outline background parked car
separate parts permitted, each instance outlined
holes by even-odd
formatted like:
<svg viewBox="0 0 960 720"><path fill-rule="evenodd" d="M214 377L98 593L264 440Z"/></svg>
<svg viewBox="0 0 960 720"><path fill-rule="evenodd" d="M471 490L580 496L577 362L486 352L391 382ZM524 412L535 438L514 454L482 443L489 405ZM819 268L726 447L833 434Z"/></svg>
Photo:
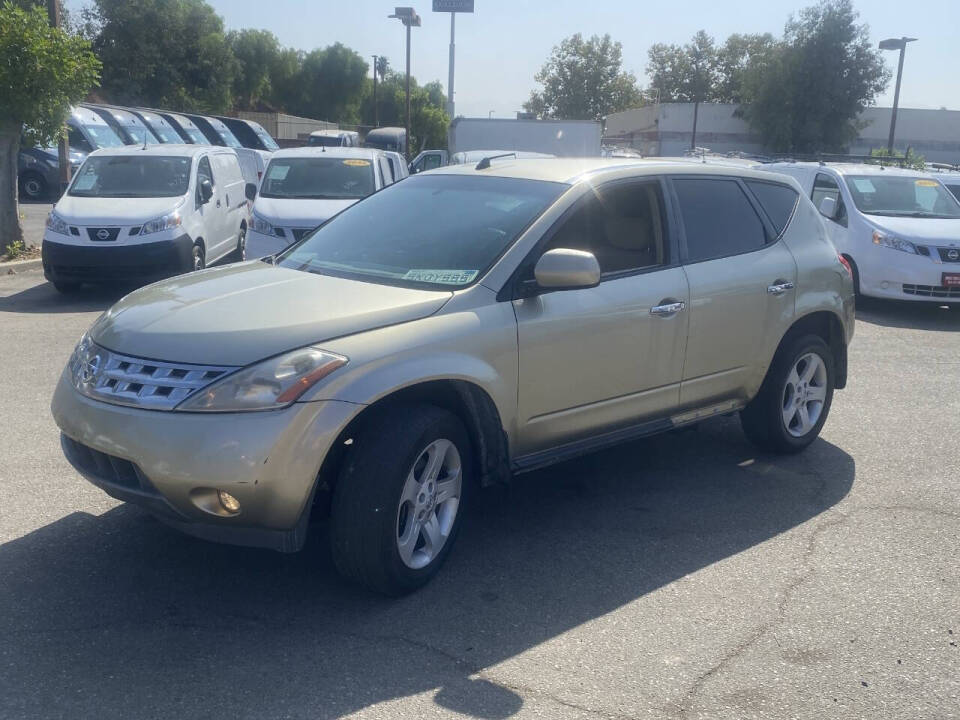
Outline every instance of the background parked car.
<svg viewBox="0 0 960 720"><path fill-rule="evenodd" d="M406 132L404 128L398 127L383 127L369 130L361 146L375 149L398 152L402 155L406 155L407 145Z"/></svg>
<svg viewBox="0 0 960 720"><path fill-rule="evenodd" d="M104 119L123 140L125 144L141 145L146 144L156 144L160 142L156 135L146 126L140 118L128 111L114 106L98 105L86 105L86 107Z"/></svg>
<svg viewBox="0 0 960 720"><path fill-rule="evenodd" d="M59 192L60 183L59 160L58 147L33 147L21 149L18 156L18 174L19 190L21 199L37 201L49 198L55 192ZM70 153L71 166L74 172L80 165L87 154L71 148Z"/></svg>
<svg viewBox="0 0 960 720"><path fill-rule="evenodd" d="M252 209L247 251L249 258L258 258L278 253L336 214L352 204L394 182L388 159L381 151L359 148L303 147L277 151L272 155Z"/></svg>
<svg viewBox="0 0 960 720"><path fill-rule="evenodd" d="M333 130L318 130L311 133L308 139L307 145L311 147L356 147L360 145L358 133L353 131Z"/></svg>
<svg viewBox="0 0 960 720"><path fill-rule="evenodd" d="M217 115L216 118L225 124L244 147L263 151L272 152L279 149L279 145L260 124L250 120Z"/></svg>
<svg viewBox="0 0 960 720"><path fill-rule="evenodd" d="M91 152L97 149L122 146L126 142L101 115L87 107L78 106L71 109L71 113L67 120L69 135L69 145L81 152Z"/></svg>
<svg viewBox="0 0 960 720"><path fill-rule="evenodd" d="M262 151L246 148L233 133L225 123L214 117L190 114L185 115L196 125L212 145L228 147L235 149L246 182L257 184L262 176L269 154Z"/></svg>
<svg viewBox="0 0 960 720"><path fill-rule="evenodd" d="M183 144L184 140L170 122L163 117L158 113L146 110L129 108L124 108L128 111L140 119L153 133L158 138L161 143L172 144Z"/></svg>
<svg viewBox="0 0 960 720"><path fill-rule="evenodd" d="M203 145L211 143L197 125L185 115L160 111L156 111L160 116L169 122L172 127L176 130L181 137L183 142L190 144L199 144Z"/></svg>
<svg viewBox="0 0 960 720"><path fill-rule="evenodd" d="M141 283L203 267L231 255L242 259L247 225L247 195L254 188L246 189L234 150L209 146L160 144L146 147L134 145L97 151L88 156L49 216L42 246L44 274L60 292L70 292L87 282Z"/></svg>

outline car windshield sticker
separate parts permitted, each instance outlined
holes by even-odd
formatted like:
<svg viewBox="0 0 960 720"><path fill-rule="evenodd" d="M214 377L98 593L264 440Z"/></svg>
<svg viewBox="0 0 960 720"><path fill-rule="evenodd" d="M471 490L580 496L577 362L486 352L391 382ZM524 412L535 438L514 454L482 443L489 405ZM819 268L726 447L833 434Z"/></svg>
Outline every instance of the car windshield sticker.
<svg viewBox="0 0 960 720"><path fill-rule="evenodd" d="M411 269L404 275L402 279L418 282L440 284L461 285L470 283L478 276L478 270L436 269Z"/></svg>
<svg viewBox="0 0 960 720"><path fill-rule="evenodd" d="M874 193L876 190L873 184L869 179L863 178L854 178L853 181L855 186L860 193Z"/></svg>
<svg viewBox="0 0 960 720"><path fill-rule="evenodd" d="M915 185L919 187L937 187L938 183L935 180L919 179L915 181Z"/></svg>
<svg viewBox="0 0 960 720"><path fill-rule="evenodd" d="M344 165L352 167L366 167L370 165L370 161L361 159L347 159L343 161Z"/></svg>
<svg viewBox="0 0 960 720"><path fill-rule="evenodd" d="M269 169L268 174L268 180L277 180L281 181L285 179L290 169L291 165L286 165L272 164Z"/></svg>

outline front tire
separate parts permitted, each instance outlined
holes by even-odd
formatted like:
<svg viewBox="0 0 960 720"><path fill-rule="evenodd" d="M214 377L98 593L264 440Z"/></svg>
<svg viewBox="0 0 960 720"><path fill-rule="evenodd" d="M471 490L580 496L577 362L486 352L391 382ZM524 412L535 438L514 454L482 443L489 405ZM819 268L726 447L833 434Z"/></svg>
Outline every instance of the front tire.
<svg viewBox="0 0 960 720"><path fill-rule="evenodd" d="M462 422L452 413L431 405L398 405L381 412L361 430L345 459L334 493L331 523L332 555L340 575L372 590L392 596L408 593L426 584L439 570L455 541L472 478L472 448Z"/></svg>
<svg viewBox="0 0 960 720"><path fill-rule="evenodd" d="M835 379L832 353L823 339L815 335L806 335L786 340L777 353L758 394L741 413L741 425L749 440L764 450L786 454L800 452L817 438L827 418L832 401Z"/></svg>
<svg viewBox="0 0 960 720"><path fill-rule="evenodd" d="M192 252L192 264L191 271L197 271L205 269L205 254L201 243L198 242L194 244Z"/></svg>
<svg viewBox="0 0 960 720"><path fill-rule="evenodd" d="M45 179L41 175L31 172L23 175L20 180L20 189L22 196L29 200L38 201L45 199L48 195L49 191L49 186Z"/></svg>

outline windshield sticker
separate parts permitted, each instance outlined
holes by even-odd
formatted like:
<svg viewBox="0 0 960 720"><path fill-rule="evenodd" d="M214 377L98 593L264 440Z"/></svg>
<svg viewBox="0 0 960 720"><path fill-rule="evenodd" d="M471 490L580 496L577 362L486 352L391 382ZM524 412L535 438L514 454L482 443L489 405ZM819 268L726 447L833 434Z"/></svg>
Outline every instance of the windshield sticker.
<svg viewBox="0 0 960 720"><path fill-rule="evenodd" d="M94 187L97 177L95 174L88 172L78 175L73 184L72 190L89 190Z"/></svg>
<svg viewBox="0 0 960 720"><path fill-rule="evenodd" d="M370 161L361 159L347 159L343 161L343 165L354 167L367 167L370 165Z"/></svg>
<svg viewBox="0 0 960 720"><path fill-rule="evenodd" d="M924 179L919 179L915 181L915 185L919 187L937 187L938 185L937 181Z"/></svg>
<svg viewBox="0 0 960 720"><path fill-rule="evenodd" d="M869 179L863 178L854 178L853 182L857 190L861 193L875 193L876 190L873 184Z"/></svg>
<svg viewBox="0 0 960 720"><path fill-rule="evenodd" d="M284 180L289 172L291 166L289 165L272 164L269 169L267 176L269 180L277 180L281 181Z"/></svg>
<svg viewBox="0 0 960 720"><path fill-rule="evenodd" d="M404 275L402 279L411 281L438 284L461 285L470 283L478 276L478 270L433 269L411 269Z"/></svg>

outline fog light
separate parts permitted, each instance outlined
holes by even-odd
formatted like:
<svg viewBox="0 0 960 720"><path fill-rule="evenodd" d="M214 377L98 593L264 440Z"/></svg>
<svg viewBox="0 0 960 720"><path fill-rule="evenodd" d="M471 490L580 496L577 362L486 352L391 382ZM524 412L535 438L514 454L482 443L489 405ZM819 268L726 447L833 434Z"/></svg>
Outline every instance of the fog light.
<svg viewBox="0 0 960 720"><path fill-rule="evenodd" d="M234 496L222 490L218 490L218 497L221 504L226 511L232 514L237 514L240 510L240 503Z"/></svg>

